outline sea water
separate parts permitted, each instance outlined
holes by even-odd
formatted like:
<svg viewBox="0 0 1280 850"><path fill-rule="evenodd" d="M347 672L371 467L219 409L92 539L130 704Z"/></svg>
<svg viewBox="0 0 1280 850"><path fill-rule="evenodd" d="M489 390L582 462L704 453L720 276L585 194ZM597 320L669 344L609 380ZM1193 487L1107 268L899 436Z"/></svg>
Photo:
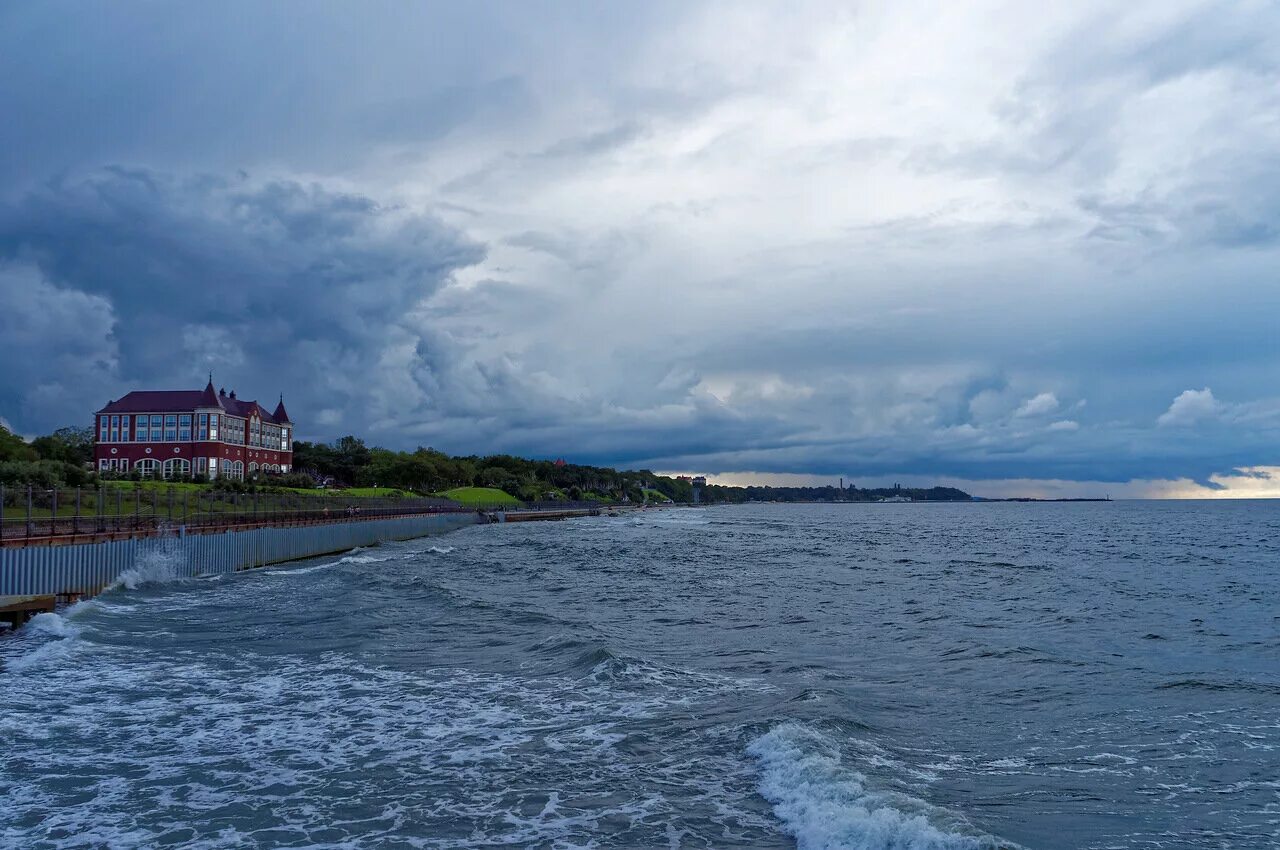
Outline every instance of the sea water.
<svg viewBox="0 0 1280 850"><path fill-rule="evenodd" d="M0 646L0 847L421 847L1182 848L1269 848L1280 835L1280 503L1119 503L767 505L674 510L577 521L489 526L215 579L176 581L159 565L91 601L34 620Z"/></svg>

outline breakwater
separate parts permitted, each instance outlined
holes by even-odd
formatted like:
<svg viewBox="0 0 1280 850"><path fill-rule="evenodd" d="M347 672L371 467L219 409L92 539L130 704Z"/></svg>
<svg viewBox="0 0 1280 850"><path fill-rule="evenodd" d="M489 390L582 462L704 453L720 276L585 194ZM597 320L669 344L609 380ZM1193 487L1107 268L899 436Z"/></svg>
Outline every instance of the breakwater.
<svg viewBox="0 0 1280 850"><path fill-rule="evenodd" d="M57 596L62 598L92 595L134 573L162 570L177 578L227 573L390 541L443 533L483 520L479 513L453 512L311 523L287 527L251 526L191 533L182 525L152 533L127 535L120 539L100 539L89 542L0 548L0 596Z"/></svg>

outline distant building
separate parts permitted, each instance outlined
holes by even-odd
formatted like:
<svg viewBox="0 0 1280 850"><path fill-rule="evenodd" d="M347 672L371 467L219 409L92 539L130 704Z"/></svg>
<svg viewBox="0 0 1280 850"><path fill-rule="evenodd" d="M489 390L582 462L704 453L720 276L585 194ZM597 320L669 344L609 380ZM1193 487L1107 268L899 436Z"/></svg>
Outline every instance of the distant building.
<svg viewBox="0 0 1280 850"><path fill-rule="evenodd" d="M703 491L706 485L706 480L705 476L695 476L691 479L692 489L692 497L694 503L702 503Z"/></svg>
<svg viewBox="0 0 1280 850"><path fill-rule="evenodd" d="M96 412L94 458L99 471L140 472L143 476L169 478L181 475L203 475L239 479L258 472L284 473L291 471L293 426L282 399L270 413L255 401L240 401L234 392L214 391L211 378L204 391L133 391Z"/></svg>

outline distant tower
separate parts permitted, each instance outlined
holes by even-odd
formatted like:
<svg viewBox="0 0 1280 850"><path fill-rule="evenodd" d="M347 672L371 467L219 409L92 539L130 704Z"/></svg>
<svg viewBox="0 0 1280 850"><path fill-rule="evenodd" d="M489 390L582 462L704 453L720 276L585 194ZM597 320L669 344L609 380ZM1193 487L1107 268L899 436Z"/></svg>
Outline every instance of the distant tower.
<svg viewBox="0 0 1280 850"><path fill-rule="evenodd" d="M696 476L691 479L692 489L692 497L694 503L702 503L703 489L706 487L706 480L705 476Z"/></svg>

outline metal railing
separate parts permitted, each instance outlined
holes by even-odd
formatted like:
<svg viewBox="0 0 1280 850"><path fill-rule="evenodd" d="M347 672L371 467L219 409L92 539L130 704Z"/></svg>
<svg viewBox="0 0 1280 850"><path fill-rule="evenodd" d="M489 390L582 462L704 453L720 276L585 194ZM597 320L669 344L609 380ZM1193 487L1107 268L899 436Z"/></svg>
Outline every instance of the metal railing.
<svg viewBox="0 0 1280 850"><path fill-rule="evenodd" d="M48 489L31 486L0 485L0 541L12 544L33 543L101 535L136 535L157 534L183 527L192 532L244 527L287 526L438 513L557 511L597 510L601 505L594 502L534 502L515 505L463 505L447 499L432 497L344 497L340 490L321 494L254 492L241 493L188 487L137 487L106 485L97 487Z"/></svg>

